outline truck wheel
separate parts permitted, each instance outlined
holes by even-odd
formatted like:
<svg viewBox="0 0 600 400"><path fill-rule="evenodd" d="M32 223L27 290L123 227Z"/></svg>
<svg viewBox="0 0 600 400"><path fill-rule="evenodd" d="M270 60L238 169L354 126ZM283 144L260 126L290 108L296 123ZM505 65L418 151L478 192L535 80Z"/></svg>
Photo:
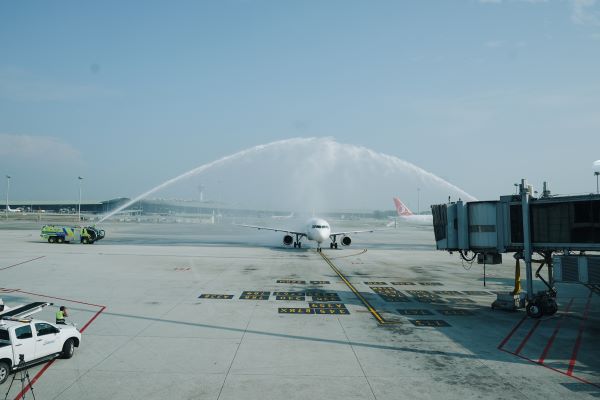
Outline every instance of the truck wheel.
<svg viewBox="0 0 600 400"><path fill-rule="evenodd" d="M52 237L54 236L50 237L49 236L48 241L50 243L55 243L56 241L56 237Z"/></svg>
<svg viewBox="0 0 600 400"><path fill-rule="evenodd" d="M83 238L82 241L83 244L88 244L89 242L90 241L86 238Z"/></svg>
<svg viewBox="0 0 600 400"><path fill-rule="evenodd" d="M61 358L68 359L72 357L74 353L74 340L71 338L64 343L61 355Z"/></svg>
<svg viewBox="0 0 600 400"><path fill-rule="evenodd" d="M64 242L64 238L60 237L57 238L57 243L62 243Z"/></svg>
<svg viewBox="0 0 600 400"><path fill-rule="evenodd" d="M9 364L3 361L1 362L0 363L0 384L2 384L7 380L10 373L10 368Z"/></svg>

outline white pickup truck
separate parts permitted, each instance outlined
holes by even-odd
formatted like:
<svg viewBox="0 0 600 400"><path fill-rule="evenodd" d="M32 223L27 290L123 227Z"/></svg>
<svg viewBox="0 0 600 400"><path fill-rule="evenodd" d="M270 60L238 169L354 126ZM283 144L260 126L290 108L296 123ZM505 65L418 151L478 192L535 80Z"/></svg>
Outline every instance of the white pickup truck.
<svg viewBox="0 0 600 400"><path fill-rule="evenodd" d="M0 314L0 385L8 379L10 373L56 357L71 358L74 353L74 348L79 346L81 339L81 334L76 327L69 325L57 325L45 321L32 319L23 319L19 317L8 316L4 314ZM41 304L46 305L50 303L33 303L29 306L37 305L39 309Z"/></svg>

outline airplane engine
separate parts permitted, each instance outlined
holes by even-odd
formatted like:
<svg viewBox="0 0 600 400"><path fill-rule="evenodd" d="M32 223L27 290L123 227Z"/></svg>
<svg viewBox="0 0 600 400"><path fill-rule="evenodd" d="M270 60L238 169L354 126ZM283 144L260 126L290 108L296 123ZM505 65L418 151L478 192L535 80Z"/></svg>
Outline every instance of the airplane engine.
<svg viewBox="0 0 600 400"><path fill-rule="evenodd" d="M350 245L352 241L350 237L348 236L344 236L341 240L341 244L344 246L348 246Z"/></svg>
<svg viewBox="0 0 600 400"><path fill-rule="evenodd" d="M285 235L283 239L284 246L285 245L292 245L293 241L293 237L290 235Z"/></svg>

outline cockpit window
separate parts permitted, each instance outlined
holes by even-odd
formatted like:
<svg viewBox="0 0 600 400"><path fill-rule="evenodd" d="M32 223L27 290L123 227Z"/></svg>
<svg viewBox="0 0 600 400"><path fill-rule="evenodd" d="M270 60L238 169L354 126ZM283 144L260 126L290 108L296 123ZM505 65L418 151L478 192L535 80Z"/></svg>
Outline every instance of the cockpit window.
<svg viewBox="0 0 600 400"><path fill-rule="evenodd" d="M315 229L325 229L330 228L326 225L313 225L312 228Z"/></svg>

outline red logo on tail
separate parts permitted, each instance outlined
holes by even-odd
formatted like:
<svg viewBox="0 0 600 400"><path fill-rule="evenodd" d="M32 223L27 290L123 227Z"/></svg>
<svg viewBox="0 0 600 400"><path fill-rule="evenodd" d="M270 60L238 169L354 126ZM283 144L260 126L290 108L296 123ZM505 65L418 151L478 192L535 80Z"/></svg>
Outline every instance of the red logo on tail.
<svg viewBox="0 0 600 400"><path fill-rule="evenodd" d="M409 216L414 215L400 200L400 199L395 197L393 200L395 204L397 212L399 216Z"/></svg>

